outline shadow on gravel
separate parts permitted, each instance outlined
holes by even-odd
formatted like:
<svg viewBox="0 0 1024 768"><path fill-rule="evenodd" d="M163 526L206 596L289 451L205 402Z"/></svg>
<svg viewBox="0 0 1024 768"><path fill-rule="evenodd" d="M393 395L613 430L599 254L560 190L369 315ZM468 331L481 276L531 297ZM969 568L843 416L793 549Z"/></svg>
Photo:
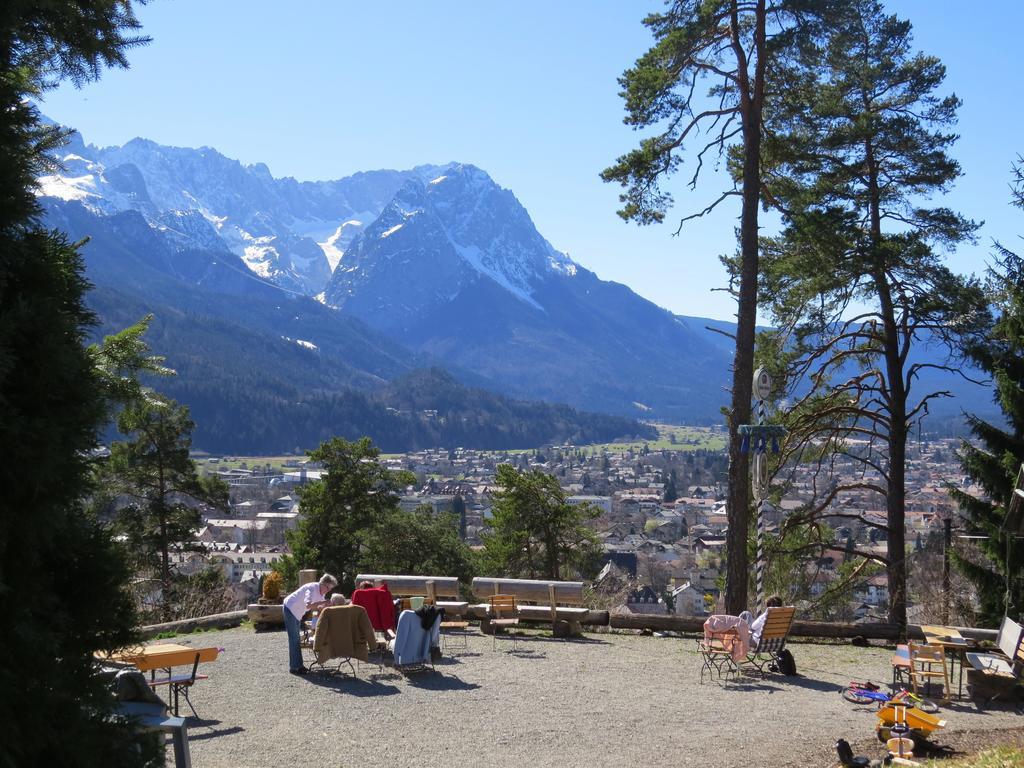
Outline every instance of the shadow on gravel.
<svg viewBox="0 0 1024 768"><path fill-rule="evenodd" d="M840 693L842 687L834 683L798 675L773 678L783 685L790 685L815 691Z"/></svg>
<svg viewBox="0 0 1024 768"><path fill-rule="evenodd" d="M542 635L520 634L518 639L531 643L535 642L556 643L572 644L593 645L610 645L609 641L600 638L582 637L557 638L549 635Z"/></svg>
<svg viewBox="0 0 1024 768"><path fill-rule="evenodd" d="M331 689L341 693L362 697L394 695L400 693L400 689L394 685L383 683L378 679L365 680L361 678L341 675L333 676L312 675L306 678L312 684Z"/></svg>
<svg viewBox="0 0 1024 768"><path fill-rule="evenodd" d="M190 742L208 739L240 733L246 730L240 726L232 726L220 729L212 728L213 724L220 724L220 720L198 720L189 717L188 722L189 727L188 738ZM210 728L210 730L193 730L193 728Z"/></svg>
<svg viewBox="0 0 1024 768"><path fill-rule="evenodd" d="M426 690L449 691L463 691L479 689L481 686L475 683L469 683L454 675L435 674L426 676L407 677L407 683L412 686Z"/></svg>

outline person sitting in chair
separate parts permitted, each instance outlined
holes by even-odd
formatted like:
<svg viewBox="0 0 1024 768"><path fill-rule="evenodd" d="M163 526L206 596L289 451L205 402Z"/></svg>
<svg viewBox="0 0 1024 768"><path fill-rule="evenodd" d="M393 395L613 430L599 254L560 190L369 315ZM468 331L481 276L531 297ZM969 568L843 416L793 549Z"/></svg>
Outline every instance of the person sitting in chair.
<svg viewBox="0 0 1024 768"><path fill-rule="evenodd" d="M768 616L768 608L775 607L781 607L783 604L782 598L777 595L772 595L765 600L765 610L755 619L749 611L745 611L741 612L739 618L743 619L748 623L750 630L750 638L751 646L756 648Z"/></svg>

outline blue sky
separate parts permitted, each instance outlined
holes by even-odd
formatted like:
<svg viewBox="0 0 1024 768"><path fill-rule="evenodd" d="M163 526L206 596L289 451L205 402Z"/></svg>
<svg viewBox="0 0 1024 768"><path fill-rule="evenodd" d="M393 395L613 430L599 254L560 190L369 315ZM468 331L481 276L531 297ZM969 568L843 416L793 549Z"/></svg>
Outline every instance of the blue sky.
<svg viewBox="0 0 1024 768"><path fill-rule="evenodd" d="M730 319L735 307L721 289L725 278L716 256L734 250L735 205L687 226L674 238L678 219L713 200L722 182L710 176L692 193L680 177L670 184L677 201L665 224L647 227L624 223L616 215L618 188L601 182L597 174L636 142L638 136L624 124L616 77L650 46L650 37L640 20L660 3L605 0L524 0L514 3L436 1L428 3L155 0L137 11L153 43L130 53L131 70L106 72L101 81L78 90L66 85L46 96L42 110L56 121L78 128L89 143L121 144L137 135L177 146L211 146L246 163L265 162L275 176L328 180L364 170L456 161L476 164L519 197L548 241L603 278L625 283L642 295L677 313ZM965 246L949 256L952 268L963 273L983 272L994 238L1013 245L1024 231L1024 215L1007 204L1011 162L1024 150L1024 117L1016 56L1024 23L1024 2L997 0L976 11L956 0L891 0L887 7L914 22L916 47L941 58L948 68L947 87L963 99L955 154L966 174L943 202L985 223L976 246Z"/></svg>

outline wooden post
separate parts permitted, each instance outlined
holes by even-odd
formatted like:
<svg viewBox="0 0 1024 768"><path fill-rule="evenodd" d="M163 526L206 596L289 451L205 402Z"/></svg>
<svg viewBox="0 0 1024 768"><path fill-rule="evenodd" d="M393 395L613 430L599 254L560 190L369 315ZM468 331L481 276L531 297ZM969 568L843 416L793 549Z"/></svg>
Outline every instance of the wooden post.
<svg viewBox="0 0 1024 768"><path fill-rule="evenodd" d="M318 580L317 572L316 569L303 569L298 572L299 587L310 582Z"/></svg>
<svg viewBox="0 0 1024 768"><path fill-rule="evenodd" d="M555 585L552 583L548 583L548 594L551 617L553 632L555 631L557 620L556 600L555 593Z"/></svg>
<svg viewBox="0 0 1024 768"><path fill-rule="evenodd" d="M425 584L426 588L426 599L432 604L436 606L437 604L435 585L434 580L428 579Z"/></svg>

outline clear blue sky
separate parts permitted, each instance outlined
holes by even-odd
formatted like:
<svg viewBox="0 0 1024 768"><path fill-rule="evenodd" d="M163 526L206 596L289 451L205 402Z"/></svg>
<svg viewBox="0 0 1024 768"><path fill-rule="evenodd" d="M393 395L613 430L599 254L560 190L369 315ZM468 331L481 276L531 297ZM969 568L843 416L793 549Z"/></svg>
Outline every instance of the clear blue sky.
<svg viewBox="0 0 1024 768"><path fill-rule="evenodd" d="M711 291L725 282L716 256L734 250L735 205L703 221L691 222L674 238L677 220L715 198L720 182L711 177L693 193L679 179L672 184L678 202L664 225L640 228L616 217L618 187L601 183L597 174L636 142L636 134L624 125L616 77L650 46L650 37L640 20L659 3L606 0L500 3L442 0L426 3L155 0L137 10L152 43L130 53L131 69L106 72L101 81L76 90L66 85L46 96L42 110L59 122L78 128L89 143L121 144L137 135L177 146L210 146L245 163L266 162L275 176L330 180L362 170L459 161L478 165L519 197L548 241L603 278L625 283L642 295L678 313L729 319L735 309L725 293ZM963 247L949 259L956 271L981 273L995 237L1010 245L1024 232L1024 214L1008 207L1010 164L1024 148L1019 59L1024 2L997 0L976 8L956 0L891 0L889 8L914 22L917 48L940 57L948 68L947 88L963 98L956 154L966 173L945 203L986 224L975 247Z"/></svg>

